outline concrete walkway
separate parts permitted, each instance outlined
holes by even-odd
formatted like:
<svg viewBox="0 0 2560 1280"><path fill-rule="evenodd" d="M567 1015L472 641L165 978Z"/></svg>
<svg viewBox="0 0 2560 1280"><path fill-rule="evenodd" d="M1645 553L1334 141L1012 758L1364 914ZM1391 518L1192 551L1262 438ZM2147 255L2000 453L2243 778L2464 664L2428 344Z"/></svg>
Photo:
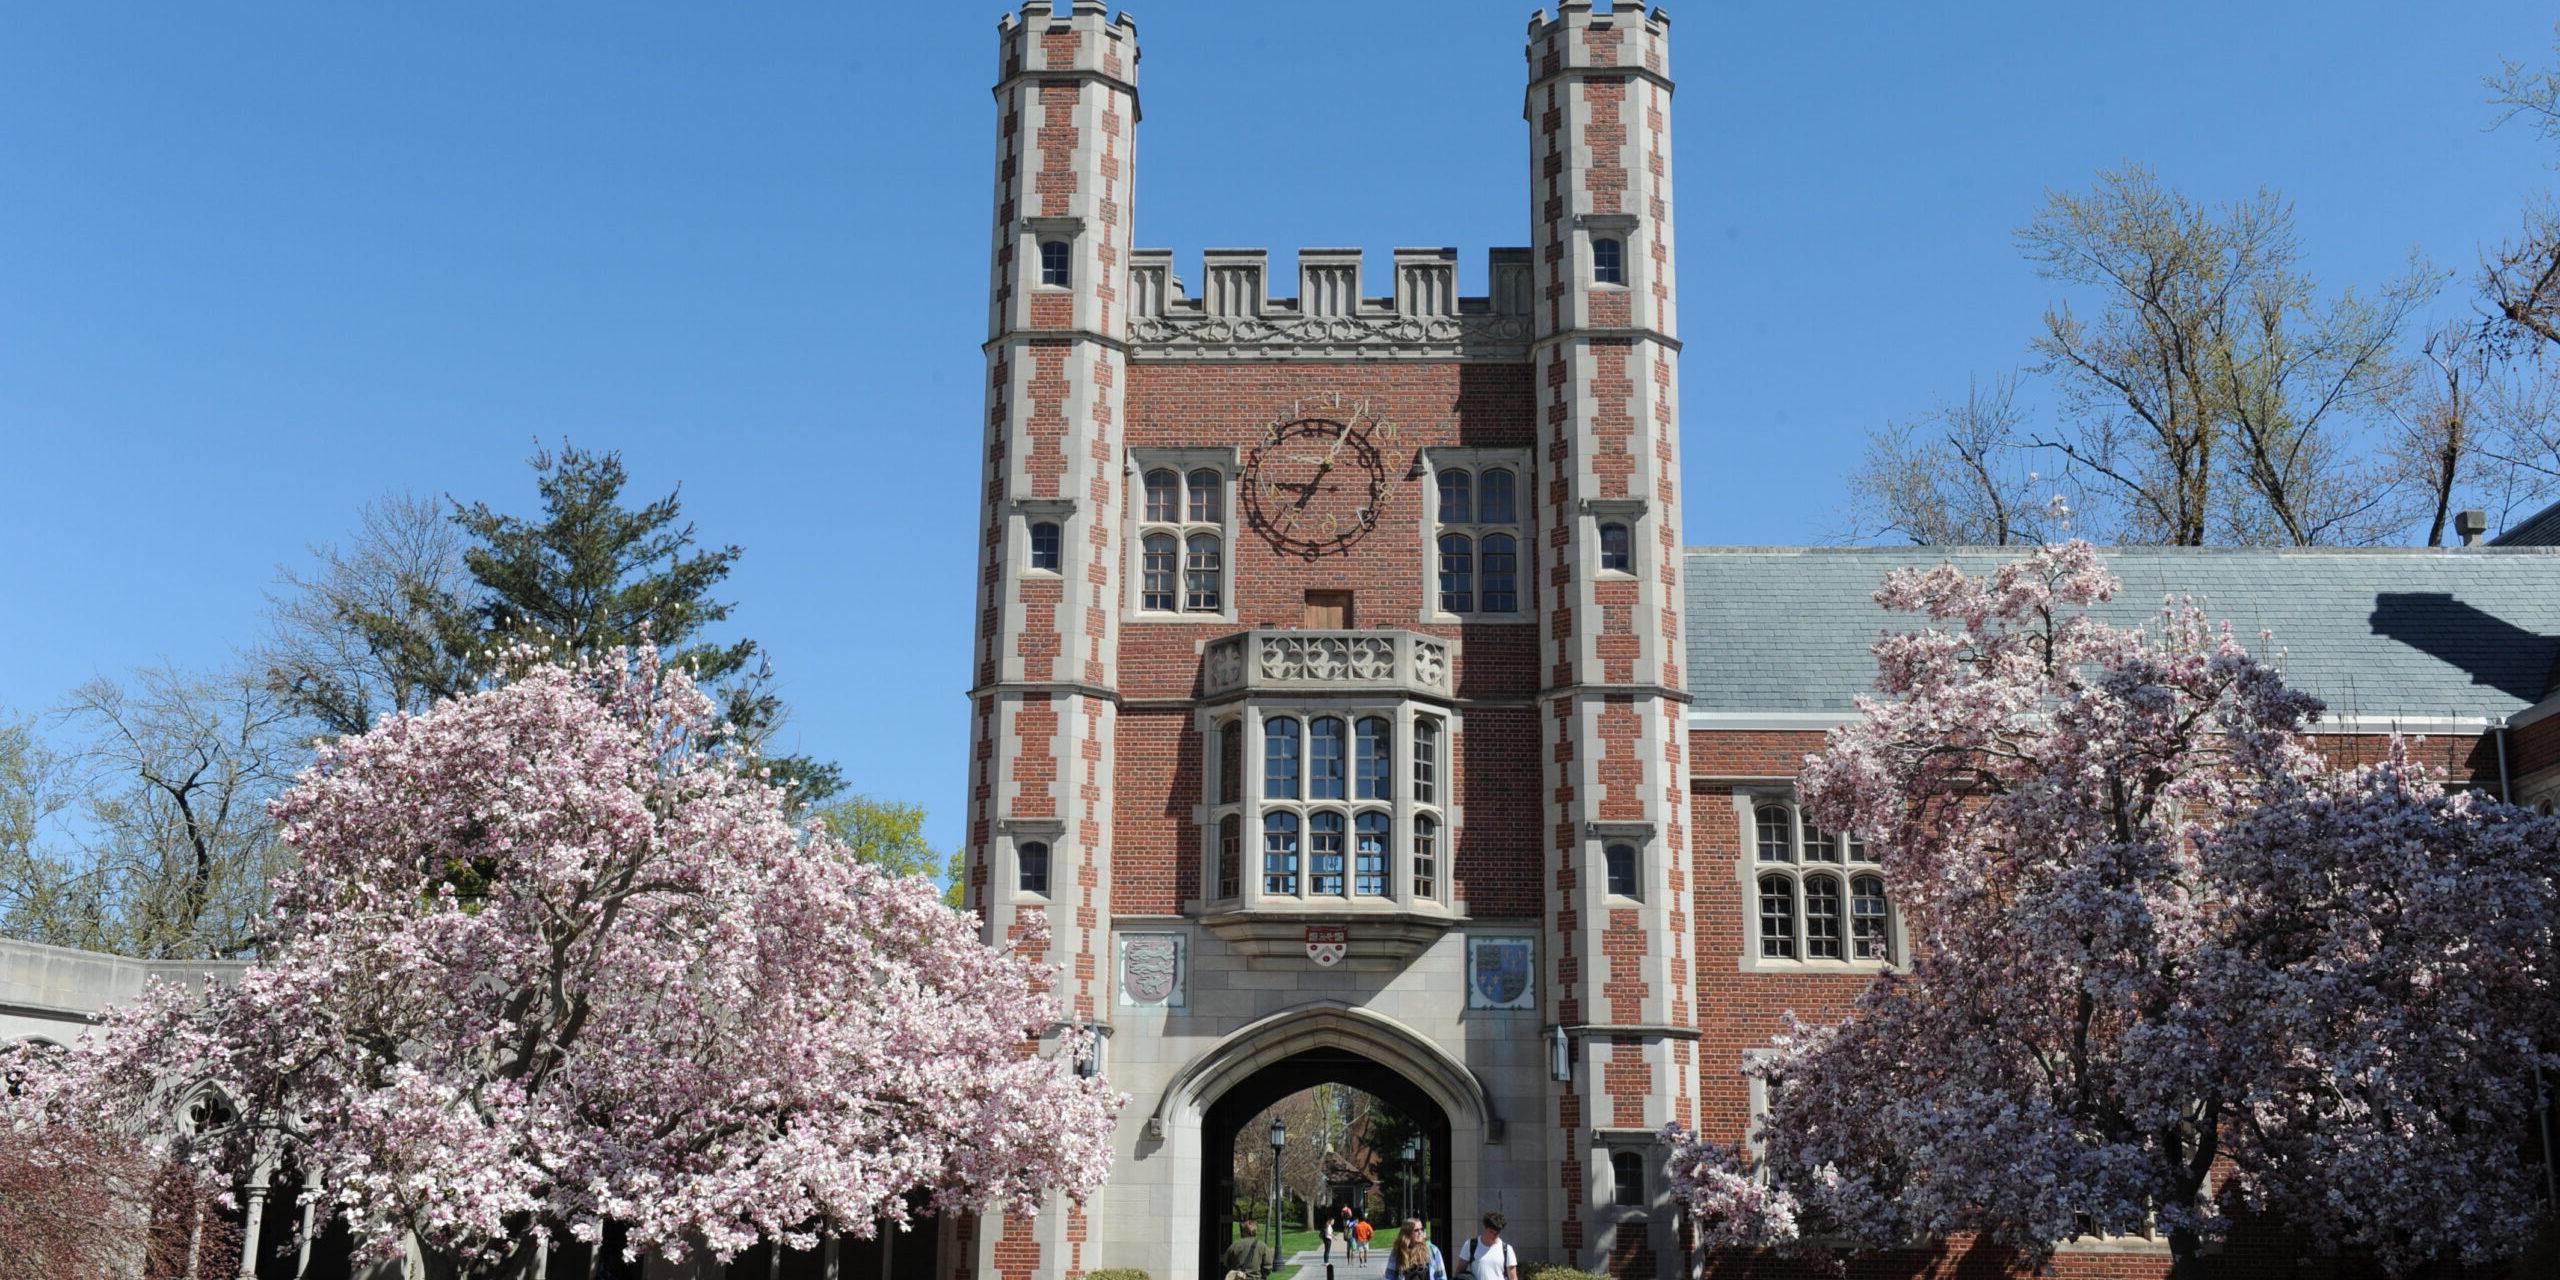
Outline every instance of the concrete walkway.
<svg viewBox="0 0 2560 1280"><path fill-rule="evenodd" d="M1384 1273L1384 1250L1373 1244L1370 1263L1355 1265L1351 1262L1348 1249L1337 1243L1332 1256L1333 1280L1371 1280ZM1319 1248L1300 1251L1282 1260L1281 1267L1296 1267L1295 1280L1327 1280L1323 1251Z"/></svg>

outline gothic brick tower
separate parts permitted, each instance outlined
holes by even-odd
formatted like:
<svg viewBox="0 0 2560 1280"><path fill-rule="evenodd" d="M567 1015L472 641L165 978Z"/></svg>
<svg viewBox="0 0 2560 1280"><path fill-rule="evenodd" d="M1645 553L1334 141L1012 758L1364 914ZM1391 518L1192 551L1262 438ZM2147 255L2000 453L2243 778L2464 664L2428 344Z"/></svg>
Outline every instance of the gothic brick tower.
<svg viewBox="0 0 2560 1280"><path fill-rule="evenodd" d="M993 941L1018 935L1023 900L991 886L1040 885L1067 1019L1096 1022L1110 897L1122 548L1119 542L1128 255L1138 52L1134 21L1109 18L1102 0L1079 0L1060 18L1047 0L1033 0L999 22L997 166L994 189L977 632L973 668L967 899ZM1090 1268L1080 1244L1096 1204L974 1224L973 1239L946 1241L976 1275L1065 1276Z"/></svg>
<svg viewBox="0 0 2560 1280"><path fill-rule="evenodd" d="M1554 1087L1554 1119L1561 1141L1559 1246L1579 1255L1592 1240L1594 1210L1609 1204L1609 1161L1620 1151L1642 1152L1666 1122L1695 1123L1686 797L1675 289L1669 135L1668 15L1629 4L1596 16L1588 0L1563 0L1554 19L1533 18L1527 44L1536 337L1541 691L1553 1015L1573 1066ZM1613 1274L1650 1274L1672 1239L1660 1225L1647 1236L1619 1232L1609 1247Z"/></svg>

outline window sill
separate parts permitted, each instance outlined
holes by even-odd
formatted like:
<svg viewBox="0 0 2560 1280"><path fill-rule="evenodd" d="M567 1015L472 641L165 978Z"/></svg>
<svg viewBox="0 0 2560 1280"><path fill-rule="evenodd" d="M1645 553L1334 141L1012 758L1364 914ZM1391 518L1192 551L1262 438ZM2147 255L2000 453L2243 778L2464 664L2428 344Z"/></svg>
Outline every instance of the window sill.
<svg viewBox="0 0 2560 1280"><path fill-rule="evenodd" d="M1427 625L1450 626L1534 624L1538 619L1526 612L1454 614L1436 611L1422 615L1420 621Z"/></svg>
<svg viewBox="0 0 2560 1280"><path fill-rule="evenodd" d="M1123 615L1126 622L1151 624L1234 626L1237 617L1233 612L1219 613L1176 611L1132 610Z"/></svg>
<svg viewBox="0 0 2560 1280"><path fill-rule="evenodd" d="M1856 961L1812 960L1747 956L1739 964L1740 972L1798 975L1862 976L1871 977L1898 970L1900 966L1888 961L1864 960Z"/></svg>

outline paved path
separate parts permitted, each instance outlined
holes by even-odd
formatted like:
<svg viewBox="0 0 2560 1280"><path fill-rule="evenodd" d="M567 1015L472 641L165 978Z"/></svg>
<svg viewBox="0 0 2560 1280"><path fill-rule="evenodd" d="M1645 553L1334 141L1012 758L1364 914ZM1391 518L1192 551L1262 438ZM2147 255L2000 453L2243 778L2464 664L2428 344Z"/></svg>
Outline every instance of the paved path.
<svg viewBox="0 0 2560 1280"><path fill-rule="evenodd" d="M1346 1248L1338 1243L1333 1251L1334 1280L1364 1280L1381 1272L1384 1266L1382 1252L1373 1245L1371 1263L1356 1266L1351 1262ZM1296 1266L1295 1280L1326 1280L1324 1256L1321 1248L1300 1251L1282 1260L1282 1267Z"/></svg>

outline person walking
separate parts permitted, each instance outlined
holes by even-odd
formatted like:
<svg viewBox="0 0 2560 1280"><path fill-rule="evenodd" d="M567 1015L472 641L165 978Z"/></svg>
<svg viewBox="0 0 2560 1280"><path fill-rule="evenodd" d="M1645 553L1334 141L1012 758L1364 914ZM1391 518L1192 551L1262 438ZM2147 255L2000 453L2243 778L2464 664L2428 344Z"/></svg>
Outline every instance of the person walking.
<svg viewBox="0 0 2560 1280"><path fill-rule="evenodd" d="M1518 1280L1518 1262L1515 1249L1500 1237L1508 1222L1501 1212L1487 1212L1481 1220L1481 1231L1460 1248L1459 1262L1464 1274L1461 1280Z"/></svg>
<svg viewBox="0 0 2560 1280"><path fill-rule="evenodd" d="M1354 1220L1352 1227L1352 1246L1355 1263L1364 1265L1371 1260L1371 1244L1374 1228L1364 1215Z"/></svg>
<svg viewBox="0 0 2560 1280"><path fill-rule="evenodd" d="M1221 1262L1227 1280L1257 1280L1272 1269L1273 1259L1270 1249L1258 1237L1258 1223L1246 1221L1240 1225L1241 1234L1225 1249Z"/></svg>
<svg viewBox="0 0 2560 1280"><path fill-rule="evenodd" d="M1331 1261L1331 1252L1335 1244L1337 1236L1336 1218L1328 1214L1321 1222L1322 1262L1329 1266Z"/></svg>
<svg viewBox="0 0 2560 1280"><path fill-rule="evenodd" d="M1427 1227L1420 1219L1408 1218L1403 1223L1391 1247L1385 1280L1449 1280L1443 1256L1437 1246L1429 1242Z"/></svg>

